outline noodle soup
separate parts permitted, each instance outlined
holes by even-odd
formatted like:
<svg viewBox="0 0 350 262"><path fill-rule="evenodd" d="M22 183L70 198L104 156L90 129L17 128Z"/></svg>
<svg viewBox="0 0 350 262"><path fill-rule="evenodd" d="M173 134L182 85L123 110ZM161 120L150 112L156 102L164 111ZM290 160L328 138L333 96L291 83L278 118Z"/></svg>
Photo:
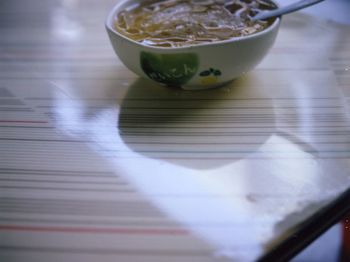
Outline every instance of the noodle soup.
<svg viewBox="0 0 350 262"><path fill-rule="evenodd" d="M119 0L110 12L106 20L106 28L113 48L122 63L139 76L150 79L162 85L180 87L187 90L194 90L218 87L228 83L253 69L266 55L274 43L279 29L280 18L264 21L253 21L254 14L264 10L276 8L274 0L165 0ZM145 81L145 85L151 84Z"/></svg>
<svg viewBox="0 0 350 262"><path fill-rule="evenodd" d="M275 4L268 0L146 0L128 7L117 14L115 19L114 26L117 31L123 35L131 39L146 45L162 47L178 47L189 46L204 43L209 43L254 34L263 30L270 26L274 21L274 19L254 21L252 17L262 11L276 8Z"/></svg>

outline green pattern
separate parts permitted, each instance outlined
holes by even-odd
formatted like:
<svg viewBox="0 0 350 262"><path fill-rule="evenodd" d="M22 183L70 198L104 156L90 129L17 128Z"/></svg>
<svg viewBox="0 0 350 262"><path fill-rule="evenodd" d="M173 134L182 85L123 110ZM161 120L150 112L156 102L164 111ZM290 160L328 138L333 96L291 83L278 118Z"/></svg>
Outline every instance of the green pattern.
<svg viewBox="0 0 350 262"><path fill-rule="evenodd" d="M199 60L197 55L193 53L171 54L157 54L143 51L140 55L140 59L141 67L144 72L147 76L153 80L164 84L176 86L180 86L185 84L194 76L195 76L198 69Z"/></svg>

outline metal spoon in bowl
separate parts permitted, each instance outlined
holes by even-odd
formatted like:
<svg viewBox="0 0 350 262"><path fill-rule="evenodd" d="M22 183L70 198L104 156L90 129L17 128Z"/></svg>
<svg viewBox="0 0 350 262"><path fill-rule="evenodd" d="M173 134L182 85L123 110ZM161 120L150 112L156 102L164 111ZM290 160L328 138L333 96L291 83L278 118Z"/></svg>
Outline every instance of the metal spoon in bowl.
<svg viewBox="0 0 350 262"><path fill-rule="evenodd" d="M270 11L266 11L259 13L252 18L255 20L262 20L274 17L282 16L282 15L290 13L307 7L318 3L323 1L325 0L302 0L295 3L276 9Z"/></svg>

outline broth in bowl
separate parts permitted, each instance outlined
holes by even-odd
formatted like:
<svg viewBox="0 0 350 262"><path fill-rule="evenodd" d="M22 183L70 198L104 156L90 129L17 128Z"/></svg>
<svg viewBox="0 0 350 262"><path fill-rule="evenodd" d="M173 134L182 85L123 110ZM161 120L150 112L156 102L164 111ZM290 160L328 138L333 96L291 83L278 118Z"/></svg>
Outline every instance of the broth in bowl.
<svg viewBox="0 0 350 262"><path fill-rule="evenodd" d="M267 28L273 23L275 19L271 19L264 21L256 21L252 19L256 14L265 10L271 10L277 8L275 4L268 0L148 0L130 6L116 15L114 26L117 31L123 35L133 40L149 46L162 47L180 47L226 40L237 37L245 36L257 33Z"/></svg>

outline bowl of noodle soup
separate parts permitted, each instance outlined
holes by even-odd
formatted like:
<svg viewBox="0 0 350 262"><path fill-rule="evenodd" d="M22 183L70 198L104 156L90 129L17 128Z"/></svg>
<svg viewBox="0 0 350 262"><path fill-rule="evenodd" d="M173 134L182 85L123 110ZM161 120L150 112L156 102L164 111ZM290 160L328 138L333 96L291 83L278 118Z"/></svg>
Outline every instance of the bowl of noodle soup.
<svg viewBox="0 0 350 262"><path fill-rule="evenodd" d="M176 86L189 90L206 89L221 86L246 73L253 69L265 56L274 43L280 24L280 18L275 18L264 21L252 19L256 13L271 9L277 8L276 3L270 0L148 0L144 1L136 0L121 0L113 7L106 20L106 29L115 52L124 65L139 76L148 78L160 84L170 86Z"/></svg>

